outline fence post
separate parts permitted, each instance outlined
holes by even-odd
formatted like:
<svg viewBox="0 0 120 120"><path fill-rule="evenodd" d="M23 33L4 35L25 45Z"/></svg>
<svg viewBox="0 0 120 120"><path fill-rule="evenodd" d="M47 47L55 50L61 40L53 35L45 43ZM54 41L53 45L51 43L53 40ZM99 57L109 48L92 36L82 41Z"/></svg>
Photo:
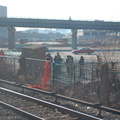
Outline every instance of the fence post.
<svg viewBox="0 0 120 120"><path fill-rule="evenodd" d="M13 64L14 62L14 75L16 75L16 69L15 58L12 60L14 60Z"/></svg>
<svg viewBox="0 0 120 120"><path fill-rule="evenodd" d="M93 62L92 63L92 82L91 80L92 84L92 90L93 92L94 84L94 73Z"/></svg>
<svg viewBox="0 0 120 120"><path fill-rule="evenodd" d="M108 63L104 63L103 65L102 63L101 70L101 74L100 87L100 102L102 103L106 103L108 106L110 102L110 85L109 74L109 70Z"/></svg>
<svg viewBox="0 0 120 120"><path fill-rule="evenodd" d="M55 75L54 70L55 72L54 67L55 67L54 63L52 64L53 68L53 87L54 85L54 79Z"/></svg>
<svg viewBox="0 0 120 120"><path fill-rule="evenodd" d="M26 79L26 61L25 57L21 56L19 60L20 68L20 74L25 76Z"/></svg>
<svg viewBox="0 0 120 120"><path fill-rule="evenodd" d="M73 73L72 68L72 64L70 64L70 79L69 84L69 88L71 88L72 84L72 71Z"/></svg>
<svg viewBox="0 0 120 120"><path fill-rule="evenodd" d="M92 64L92 83L93 85L94 77L94 72L93 65L93 61Z"/></svg>
<svg viewBox="0 0 120 120"><path fill-rule="evenodd" d="M74 75L74 87L75 85L76 80L75 71L75 67L76 69L75 65L73 65Z"/></svg>

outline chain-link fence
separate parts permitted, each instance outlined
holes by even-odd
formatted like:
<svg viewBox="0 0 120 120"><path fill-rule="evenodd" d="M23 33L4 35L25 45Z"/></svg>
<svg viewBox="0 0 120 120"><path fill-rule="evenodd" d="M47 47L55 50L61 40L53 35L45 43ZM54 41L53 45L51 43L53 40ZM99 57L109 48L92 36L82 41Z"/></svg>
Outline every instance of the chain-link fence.
<svg viewBox="0 0 120 120"><path fill-rule="evenodd" d="M101 80L101 65L98 66L98 63L94 62L87 62L89 63L84 63L84 65L82 65L75 63L69 64L63 63L61 64L51 63L51 80L54 85L55 80L56 81L58 81L67 85L73 85L73 87L76 82L82 82L80 83L84 84ZM10 78L15 78L20 75L28 76L34 79L41 79L44 73L44 70L45 60L36 59L30 58L19 57L9 56L0 56L0 75L1 77ZM115 67L113 68L111 63L107 63L109 64L110 82L111 80L113 87L115 83L119 81L120 77L120 63L116 62L118 63L115 63Z"/></svg>
<svg viewBox="0 0 120 120"><path fill-rule="evenodd" d="M83 87L80 89L84 89L85 94L93 94L97 96L99 100L102 99L109 102L109 101L118 100L120 93L120 63L118 62L114 63L103 63L99 64L95 62L90 62L88 63L84 63L84 65L77 64L71 63L73 64L60 63L62 64L51 63L51 69L50 86L53 88L58 87L59 84L59 88L63 88L63 86L67 86L71 89L75 89L80 92L79 90L80 86L77 85L81 85ZM9 81L13 81L17 83L23 84L27 84L36 85L36 84L40 85L42 81L42 77L44 76L45 67L44 69L45 61L45 60L36 59L30 58L19 57L7 56L0 56L0 78L4 79L8 79Z"/></svg>
<svg viewBox="0 0 120 120"><path fill-rule="evenodd" d="M110 101L113 101L115 103L119 103L120 99L120 63L118 62L117 62L113 64L112 62L112 66L113 65L111 69L110 70L109 81L110 79ZM112 104L111 105L112 107Z"/></svg>
<svg viewBox="0 0 120 120"><path fill-rule="evenodd" d="M53 64L53 80L56 81L56 80L60 82L66 83L68 86L69 84L73 85L77 82L79 81L80 82L84 84L84 83L88 83L96 80L97 82L100 78L100 68L97 67L97 63L89 62L91 63L85 63L84 65L76 64L65 64L67 63L61 64L57 64L53 63L52 66Z"/></svg>
<svg viewBox="0 0 120 120"><path fill-rule="evenodd" d="M7 56L0 56L0 78L4 79L8 79L10 81L15 81L16 83L27 84L40 84L41 81L40 80L42 77L44 73L44 68L45 60L42 60L30 58L19 57Z"/></svg>

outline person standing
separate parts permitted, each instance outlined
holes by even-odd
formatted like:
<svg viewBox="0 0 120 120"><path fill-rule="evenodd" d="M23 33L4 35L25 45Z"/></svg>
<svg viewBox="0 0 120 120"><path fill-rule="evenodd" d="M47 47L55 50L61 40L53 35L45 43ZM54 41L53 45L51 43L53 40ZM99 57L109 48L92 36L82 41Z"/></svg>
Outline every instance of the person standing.
<svg viewBox="0 0 120 120"><path fill-rule="evenodd" d="M70 76L72 76L73 68L72 63L73 65L74 59L72 56L68 55L66 59L67 68L68 76L72 75Z"/></svg>
<svg viewBox="0 0 120 120"><path fill-rule="evenodd" d="M97 64L100 65L102 61L102 60L98 54L97 56Z"/></svg>
<svg viewBox="0 0 120 120"><path fill-rule="evenodd" d="M56 55L54 58L54 63L57 64L58 64L58 59Z"/></svg>
<svg viewBox="0 0 120 120"><path fill-rule="evenodd" d="M0 52L1 57L2 56L4 56L4 51L2 49Z"/></svg>
<svg viewBox="0 0 120 120"><path fill-rule="evenodd" d="M60 58L61 57L58 51L57 53L57 58Z"/></svg>
<svg viewBox="0 0 120 120"><path fill-rule="evenodd" d="M57 78L58 74L58 61L57 54L54 58L53 69L54 77Z"/></svg>
<svg viewBox="0 0 120 120"><path fill-rule="evenodd" d="M3 56L4 56L4 51L2 49L0 52L0 66L1 68L0 69L4 68L5 62L5 60Z"/></svg>
<svg viewBox="0 0 120 120"><path fill-rule="evenodd" d="M50 61L52 64L53 60L52 57L50 53L46 54L46 60Z"/></svg>
<svg viewBox="0 0 120 120"><path fill-rule="evenodd" d="M68 77L70 73L70 64L69 66L70 59L70 55L67 55L66 61L67 69Z"/></svg>
<svg viewBox="0 0 120 120"><path fill-rule="evenodd" d="M58 65L58 73L61 74L61 65L63 60L59 54L57 55Z"/></svg>

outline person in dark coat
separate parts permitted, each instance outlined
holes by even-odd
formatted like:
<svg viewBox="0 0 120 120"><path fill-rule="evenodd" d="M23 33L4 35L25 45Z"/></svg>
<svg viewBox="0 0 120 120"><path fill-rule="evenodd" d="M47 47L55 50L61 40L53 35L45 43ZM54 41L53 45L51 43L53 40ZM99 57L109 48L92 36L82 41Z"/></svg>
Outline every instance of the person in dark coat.
<svg viewBox="0 0 120 120"><path fill-rule="evenodd" d="M61 54L60 56L59 52L57 52L57 58L61 58Z"/></svg>
<svg viewBox="0 0 120 120"><path fill-rule="evenodd" d="M74 61L74 58L72 56L68 55L66 59L67 68L68 76L72 75L73 70L72 65Z"/></svg>
<svg viewBox="0 0 120 120"><path fill-rule="evenodd" d="M46 54L46 60L50 61L52 64L53 60L53 59L50 53Z"/></svg>

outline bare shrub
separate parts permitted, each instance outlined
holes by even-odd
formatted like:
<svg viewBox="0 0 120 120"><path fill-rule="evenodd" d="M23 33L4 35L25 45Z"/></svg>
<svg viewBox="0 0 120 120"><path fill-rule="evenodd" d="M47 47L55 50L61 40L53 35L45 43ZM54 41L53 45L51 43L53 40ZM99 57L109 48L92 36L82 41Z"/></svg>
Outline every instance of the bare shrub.
<svg viewBox="0 0 120 120"><path fill-rule="evenodd" d="M116 39L111 39L113 40L105 39L107 40L103 40L102 44L101 44L98 46L96 47L98 48L102 51L98 53L102 59L102 62L109 62L107 63L112 62L118 62L119 60L120 55L118 51L117 50L119 49L117 44L116 43Z"/></svg>

